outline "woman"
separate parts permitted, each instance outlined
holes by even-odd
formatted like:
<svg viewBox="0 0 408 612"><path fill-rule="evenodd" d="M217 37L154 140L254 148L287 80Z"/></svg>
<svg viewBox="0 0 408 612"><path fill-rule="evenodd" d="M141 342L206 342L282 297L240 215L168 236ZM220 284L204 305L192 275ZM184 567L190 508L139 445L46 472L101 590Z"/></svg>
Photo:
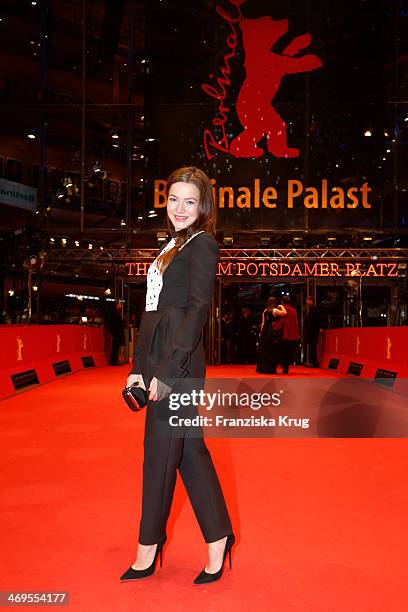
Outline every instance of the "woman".
<svg viewBox="0 0 408 612"><path fill-rule="evenodd" d="M266 307L262 314L262 322L260 332L260 337L258 347L258 358L256 371L262 373L267 373L276 374L280 356L281 328L281 318L287 314L283 305L278 305L277 301L275 297L269 297Z"/></svg>
<svg viewBox="0 0 408 612"><path fill-rule="evenodd" d="M205 540L208 544L208 562L193 584L211 583L221 577L225 559L228 553L231 568L231 549L235 539L221 487L210 455L204 441L201 428L170 426L169 417L177 413L169 411L169 395L204 390L206 365L202 331L206 321L214 289L219 256L219 247L215 237L216 210L210 180L205 173L195 167L183 167L172 173L167 182L167 226L172 239L161 251L149 269L147 277L146 307L141 319L140 334L134 350L133 368L127 380L127 387L136 382L149 391L145 424L142 509L137 557L134 563L121 577L122 581L143 578L154 573L157 556L162 560L162 550L166 537L166 525L170 510L178 468ZM177 410L178 417L192 417L198 414L194 402Z"/></svg>

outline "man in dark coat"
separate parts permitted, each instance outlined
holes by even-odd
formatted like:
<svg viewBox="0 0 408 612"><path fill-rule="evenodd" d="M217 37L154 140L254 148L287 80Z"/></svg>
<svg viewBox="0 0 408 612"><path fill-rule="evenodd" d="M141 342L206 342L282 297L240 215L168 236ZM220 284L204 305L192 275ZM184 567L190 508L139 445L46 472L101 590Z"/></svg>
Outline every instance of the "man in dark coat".
<svg viewBox="0 0 408 612"><path fill-rule="evenodd" d="M112 336L112 342L110 358L110 365L120 365L119 359L119 355L120 347L125 344L125 328L121 313L121 305L118 301L115 306L111 316L106 326L108 330Z"/></svg>
<svg viewBox="0 0 408 612"><path fill-rule="evenodd" d="M320 315L312 297L308 296L306 300L306 314L304 322L304 340L306 351L306 366L311 367L319 367L317 355L317 345L321 326L320 321Z"/></svg>

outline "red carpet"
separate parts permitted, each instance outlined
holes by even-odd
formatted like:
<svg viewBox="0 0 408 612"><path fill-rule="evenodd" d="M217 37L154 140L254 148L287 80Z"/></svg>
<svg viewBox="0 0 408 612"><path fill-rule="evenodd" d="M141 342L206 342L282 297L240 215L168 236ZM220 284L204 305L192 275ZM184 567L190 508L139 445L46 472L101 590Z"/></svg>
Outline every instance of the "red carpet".
<svg viewBox="0 0 408 612"><path fill-rule="evenodd" d="M227 499L238 540L234 550L232 571L226 566L222 580L206 587L194 586L192 581L206 563L206 546L179 478L169 524L162 569L158 564L155 575L137 583L119 583L119 577L135 559L140 506L144 414L132 414L119 395L129 367L87 370L0 402L2 465L2 537L3 557L0 590L71 592L69 609L77 611L196 610L359 611L405 610L407 598L408 537L407 442L403 439L207 439ZM208 375L255 377L254 366L208 368ZM298 369L295 374L323 376L321 371ZM22 609L46 609L42 606L27 606Z"/></svg>

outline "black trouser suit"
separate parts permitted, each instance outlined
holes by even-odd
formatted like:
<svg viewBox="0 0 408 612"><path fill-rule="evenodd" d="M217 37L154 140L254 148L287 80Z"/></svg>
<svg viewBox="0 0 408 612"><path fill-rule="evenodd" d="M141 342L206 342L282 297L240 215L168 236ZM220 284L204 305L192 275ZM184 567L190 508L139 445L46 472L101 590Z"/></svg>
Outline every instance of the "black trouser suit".
<svg viewBox="0 0 408 612"><path fill-rule="evenodd" d="M212 296L219 257L219 246L212 234L202 232L193 237L176 255L163 274L163 283L156 310L145 310L142 315L139 338L135 346L133 366L131 373L142 373L147 390L153 375L171 388L170 393L184 393L204 389L206 368L206 363L202 331L206 321ZM146 545L154 544L163 539L171 506L178 469L206 543L216 541L233 532L230 519L218 477L209 452L204 441L201 428L170 426L169 416L190 417L197 415L197 408L193 403L176 411L169 409L169 397L156 401L148 400L145 425L144 448L142 513L140 525L139 542Z"/></svg>

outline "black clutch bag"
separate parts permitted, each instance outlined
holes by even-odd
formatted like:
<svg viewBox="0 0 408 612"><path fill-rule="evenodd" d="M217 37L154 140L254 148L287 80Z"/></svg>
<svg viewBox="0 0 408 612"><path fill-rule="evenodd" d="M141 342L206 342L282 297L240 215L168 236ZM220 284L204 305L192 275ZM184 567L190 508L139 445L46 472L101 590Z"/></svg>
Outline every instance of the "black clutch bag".
<svg viewBox="0 0 408 612"><path fill-rule="evenodd" d="M129 387L127 387L122 391L122 395L127 404L131 410L136 412L145 408L147 404L148 394L146 390L140 387L138 383L135 383Z"/></svg>

